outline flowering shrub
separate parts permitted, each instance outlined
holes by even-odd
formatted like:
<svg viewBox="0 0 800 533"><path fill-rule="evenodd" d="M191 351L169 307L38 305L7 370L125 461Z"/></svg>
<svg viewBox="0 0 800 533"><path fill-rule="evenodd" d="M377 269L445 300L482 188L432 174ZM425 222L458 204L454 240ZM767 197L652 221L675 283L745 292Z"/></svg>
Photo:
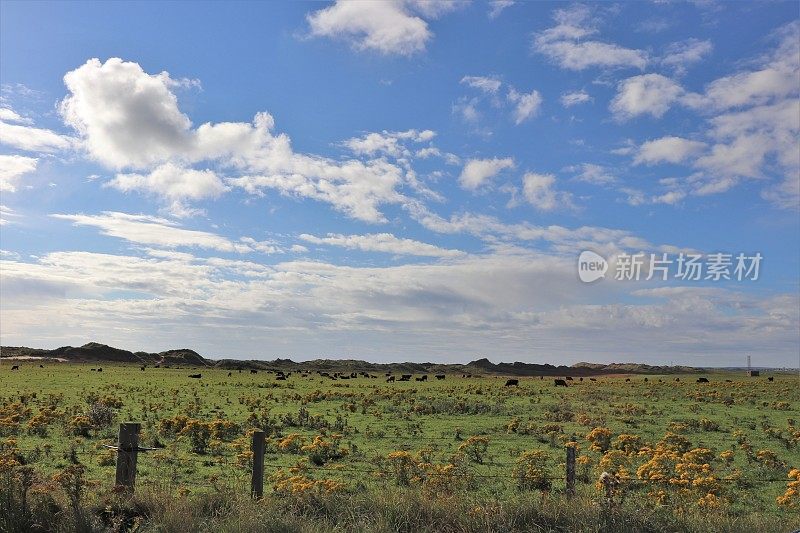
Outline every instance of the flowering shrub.
<svg viewBox="0 0 800 533"><path fill-rule="evenodd" d="M296 433L292 433L277 442L277 446L280 451L287 453L298 453L301 449L305 442L304 436Z"/></svg>
<svg viewBox="0 0 800 533"><path fill-rule="evenodd" d="M165 436L176 436L183 430L189 420L189 417L182 415L175 415L174 417L162 419L159 423L159 433Z"/></svg>
<svg viewBox="0 0 800 533"><path fill-rule="evenodd" d="M339 442L343 436L336 434L330 436L330 440L326 440L320 435L316 435L312 443L301 447L301 451L306 452L309 457L309 461L313 464L320 466L330 461L339 459L347 455L347 450L340 447Z"/></svg>
<svg viewBox="0 0 800 533"><path fill-rule="evenodd" d="M68 423L67 427L68 431L71 435L89 437L89 431L92 426L91 421L86 415L80 415L72 417Z"/></svg>
<svg viewBox="0 0 800 533"><path fill-rule="evenodd" d="M48 425L58 419L58 415L55 411L48 408L44 408L30 419L27 424L27 430L30 435L35 435L43 437L47 436Z"/></svg>
<svg viewBox="0 0 800 533"><path fill-rule="evenodd" d="M195 419L189 419L184 426L178 435L188 438L193 452L199 454L207 454L209 442L211 438L211 424Z"/></svg>
<svg viewBox="0 0 800 533"><path fill-rule="evenodd" d="M604 427L596 427L586 435L586 439L591 442L590 450L597 451L604 453L610 448L611 442L611 431Z"/></svg>
<svg viewBox="0 0 800 533"><path fill-rule="evenodd" d="M320 496L342 491L346 488L342 482L332 479L312 479L303 474L298 474L288 473L281 468L270 477L273 483L273 490L276 495L283 497L292 497L298 505L312 505L316 498Z"/></svg>
<svg viewBox="0 0 800 533"><path fill-rule="evenodd" d="M235 423L231 421L222 419L216 419L210 423L211 434L214 439L227 442L233 440L239 434L240 430L239 426Z"/></svg>
<svg viewBox="0 0 800 533"><path fill-rule="evenodd" d="M614 442L613 447L614 449L623 451L626 454L630 455L636 453L638 453L642 446L642 441L640 436L631 434L620 434Z"/></svg>
<svg viewBox="0 0 800 533"><path fill-rule="evenodd" d="M525 451L517 460L512 473L513 478L516 480L517 487L521 490L533 490L548 491L551 487L550 475L546 466L548 458L547 454L543 451L539 450Z"/></svg>
<svg viewBox="0 0 800 533"><path fill-rule="evenodd" d="M800 469L794 468L789 471L788 476L789 480L786 490L783 495L779 496L777 500L778 505L790 509L800 509Z"/></svg>
<svg viewBox="0 0 800 533"><path fill-rule="evenodd" d="M489 442L488 438L480 436L471 436L459 446L458 451L474 462L480 464L482 464L485 458L488 448Z"/></svg>

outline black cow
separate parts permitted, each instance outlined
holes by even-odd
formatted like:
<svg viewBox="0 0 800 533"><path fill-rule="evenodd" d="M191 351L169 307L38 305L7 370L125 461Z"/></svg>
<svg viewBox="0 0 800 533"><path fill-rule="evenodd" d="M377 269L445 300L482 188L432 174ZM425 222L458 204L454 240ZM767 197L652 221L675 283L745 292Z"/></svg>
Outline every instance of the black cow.
<svg viewBox="0 0 800 533"><path fill-rule="evenodd" d="M626 382L630 382L631 381L630 378L626 378L625 380Z"/></svg>
<svg viewBox="0 0 800 533"><path fill-rule="evenodd" d="M250 373L253 374L257 374L258 372L258 370L254 369L250 369Z"/></svg>
<svg viewBox="0 0 800 533"><path fill-rule="evenodd" d="M676 382L680 382L680 378L675 378L674 382L675 381Z"/></svg>
<svg viewBox="0 0 800 533"><path fill-rule="evenodd" d="M445 379L445 375L444 374L440 374L435 376L437 380L443 380Z"/></svg>
<svg viewBox="0 0 800 533"><path fill-rule="evenodd" d="M228 372L227 376L230 377L232 376L232 372Z"/></svg>
<svg viewBox="0 0 800 533"><path fill-rule="evenodd" d="M560 386L567 387L568 385L565 379L554 379L554 385L556 386Z"/></svg>
<svg viewBox="0 0 800 533"><path fill-rule="evenodd" d="M395 377L393 376L389 376L386 380L387 384L389 382L393 382L395 381Z"/></svg>
<svg viewBox="0 0 800 533"><path fill-rule="evenodd" d="M507 380L505 384L506 387L514 386L518 386L519 384L519 380L517 379L507 379Z"/></svg>
<svg viewBox="0 0 800 533"><path fill-rule="evenodd" d="M590 381L594 382L598 381L594 378L590 378L589 377Z"/></svg>
<svg viewBox="0 0 800 533"><path fill-rule="evenodd" d="M697 383L709 383L709 381L708 379L704 377L701 377L696 380Z"/></svg>
<svg viewBox="0 0 800 533"><path fill-rule="evenodd" d="M423 375L423 376L415 378L416 381L421 382L427 381L427 375Z"/></svg>
<svg viewBox="0 0 800 533"><path fill-rule="evenodd" d="M567 381L571 381L574 379L570 376L566 376L565 379Z"/></svg>
<svg viewBox="0 0 800 533"><path fill-rule="evenodd" d="M199 379L201 378L201 374L197 373L199 374L192 374L187 377L194 379Z"/></svg>
<svg viewBox="0 0 800 533"><path fill-rule="evenodd" d="M19 365L13 365L11 369L12 371L17 370L19 370Z"/></svg>
<svg viewBox="0 0 800 533"><path fill-rule="evenodd" d="M40 364L39 367L40 368L44 368L44 365Z"/></svg>
<svg viewBox="0 0 800 533"><path fill-rule="evenodd" d="M145 371L146 366L141 366L140 369L140 371Z"/></svg>
<svg viewBox="0 0 800 533"><path fill-rule="evenodd" d="M408 374L405 374L401 375L400 381L410 381L412 375Z"/></svg>
<svg viewBox="0 0 800 533"><path fill-rule="evenodd" d="M768 381L771 382L775 381L774 380L774 377L768 377Z"/></svg>
<svg viewBox="0 0 800 533"><path fill-rule="evenodd" d="M644 379L644 382L648 382L648 378L646 376Z"/></svg>
<svg viewBox="0 0 800 533"><path fill-rule="evenodd" d="M102 372L103 370L102 368L98 368L97 371L98 372Z"/></svg>
<svg viewBox="0 0 800 533"><path fill-rule="evenodd" d="M287 379L286 376L282 375L277 375L276 378L276 380L283 380L285 381Z"/></svg>
<svg viewBox="0 0 800 533"><path fill-rule="evenodd" d="M579 379L580 382L583 382L583 379L585 378L581 377Z"/></svg>

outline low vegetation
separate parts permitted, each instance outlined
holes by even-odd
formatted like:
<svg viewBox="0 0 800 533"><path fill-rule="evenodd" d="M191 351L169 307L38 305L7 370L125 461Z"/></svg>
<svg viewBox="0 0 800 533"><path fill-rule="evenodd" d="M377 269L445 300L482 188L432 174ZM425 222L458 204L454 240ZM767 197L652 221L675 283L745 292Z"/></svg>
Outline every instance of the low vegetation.
<svg viewBox="0 0 800 533"><path fill-rule="evenodd" d="M777 374L773 381L728 373L708 374L710 383L696 383L697 376L598 376L595 381L574 379L565 387L554 387L552 379L520 378L518 386L506 387L504 377L448 375L442 380L385 382L385 376L333 380L316 373L294 373L281 380L269 372L105 365L100 373L83 364L23 364L16 372L3 363L0 414L0 531L334 531L789 531L800 526L800 389L794 376ZM140 444L152 450L139 455L135 495L113 488L117 424L124 421L141 422ZM251 434L256 428L266 432L265 498L250 500ZM565 447L577 448L576 496L567 502L564 475ZM202 379L187 378L202 371Z"/></svg>

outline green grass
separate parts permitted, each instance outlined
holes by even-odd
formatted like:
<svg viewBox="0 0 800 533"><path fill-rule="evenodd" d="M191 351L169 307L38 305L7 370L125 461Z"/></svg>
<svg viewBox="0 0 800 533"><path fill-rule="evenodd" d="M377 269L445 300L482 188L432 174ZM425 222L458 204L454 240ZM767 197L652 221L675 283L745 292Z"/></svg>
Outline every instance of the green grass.
<svg viewBox="0 0 800 533"><path fill-rule="evenodd" d="M731 466L718 459L712 465L720 478L740 469L744 481L723 483L724 512L731 517L757 516L781 525L800 525L800 520L775 504L785 487L789 467L800 467L800 444L791 442L792 428L800 428L800 387L796 376L775 374L775 382L728 373L710 373L711 384L695 384L696 375L672 376L624 377L598 377L596 382L575 380L569 388L553 388L552 379L521 378L519 388L504 388L505 378L448 376L444 381L384 383L384 378L337 381L294 374L286 381L275 381L273 374L214 370L148 369L142 373L138 366L103 365L103 373L90 372L91 365L22 363L22 371L12 372L5 362L0 369L0 406L20 401L31 411L16 429L6 427L0 439L15 438L19 453L44 479L62 470L76 459L84 466L94 492L103 493L113 484L114 466L102 444L116 444L117 423L128 420L143 423L142 444L160 449L138 456L137 490L142 492L246 495L249 489L250 467L237 464L232 442L219 443L216 453L195 454L186 438L169 436L158 431L161 420L181 414L207 422L220 418L237 423L243 436L251 413L271 419L266 471L268 478L279 466L288 467L306 459L306 454L277 451L274 443L290 433L302 434L310 443L316 435L342 434L341 446L350 452L344 457L306 475L313 478L330 478L342 481L350 492L376 496L395 489L392 476L374 474L386 470L385 455L396 450L425 451L433 463L449 463L463 441L474 434L489 438L489 449L483 464L469 463L464 467L473 477L463 495L463 499L513 501L520 497L510 473L521 452L540 448L550 456L548 468L553 477L563 476L564 442L574 436L594 464L586 481L578 484L579 497L587 503L601 499L594 483L601 470L595 466L601 454L589 450L585 435L595 426L609 427L614 437L623 433L639 435L646 444L654 446L674 423L687 424L682 433L694 447L710 448L717 458L724 449L735 452ZM122 400L111 427L91 429L89 438L69 435L68 419L87 411L91 400L110 396ZM28 434L27 421L46 405L54 406L60 417L47 426L47 436ZM745 438L755 452L768 449L777 455L779 464L773 468L748 459L738 441ZM644 507L650 486L635 482L626 486L625 504ZM301 408L326 423L325 429L294 426ZM709 431L693 425L706 418L720 427ZM629 465L633 475L644 458L632 457ZM564 481L555 479L552 495L563 491ZM695 512L690 505L681 510L662 509L659 513ZM515 418L520 426L516 433L506 428ZM202 380L187 379L193 372L203 372Z"/></svg>

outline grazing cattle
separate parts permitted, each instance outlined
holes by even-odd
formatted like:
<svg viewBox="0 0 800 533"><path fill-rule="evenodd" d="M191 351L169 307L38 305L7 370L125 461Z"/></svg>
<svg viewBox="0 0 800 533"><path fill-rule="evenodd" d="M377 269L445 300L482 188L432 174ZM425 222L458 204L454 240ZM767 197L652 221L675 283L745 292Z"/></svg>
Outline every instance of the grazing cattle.
<svg viewBox="0 0 800 533"><path fill-rule="evenodd" d="M102 368L98 368L97 371L98 372L102 372L103 370Z"/></svg>
<svg viewBox="0 0 800 533"><path fill-rule="evenodd" d="M644 379L644 382L648 382L648 378L646 376Z"/></svg>
<svg viewBox="0 0 800 533"><path fill-rule="evenodd" d="M725 382L728 383L732 383L732 380L728 379L726 379Z"/></svg>
<svg viewBox="0 0 800 533"><path fill-rule="evenodd" d="M140 371L145 371L146 366L141 366L140 369Z"/></svg>
<svg viewBox="0 0 800 533"><path fill-rule="evenodd" d="M232 376L232 372L228 372L227 376L230 377Z"/></svg>
<svg viewBox="0 0 800 533"><path fill-rule="evenodd" d="M250 373L253 374L257 374L258 372L258 370L254 369L250 369Z"/></svg>
<svg viewBox="0 0 800 533"><path fill-rule="evenodd" d="M580 382L583 382L583 379L585 378L581 377L579 379Z"/></svg>
<svg viewBox="0 0 800 533"><path fill-rule="evenodd" d="M571 381L574 379L570 376L566 376L565 379L567 381Z"/></svg>
<svg viewBox="0 0 800 533"><path fill-rule="evenodd" d="M565 379L554 379L554 385L556 386L560 386L567 387L568 385Z"/></svg>
<svg viewBox="0 0 800 533"><path fill-rule="evenodd" d="M201 374L192 374L187 377L194 379L199 379L201 378Z"/></svg>
<svg viewBox="0 0 800 533"><path fill-rule="evenodd" d="M423 376L415 378L417 380L415 381L422 382L427 381L427 375L423 375Z"/></svg>
<svg viewBox="0 0 800 533"><path fill-rule="evenodd" d="M631 381L630 378L626 378L625 380L626 382L630 382Z"/></svg>
<svg viewBox="0 0 800 533"><path fill-rule="evenodd" d="M400 381L410 381L412 375L408 374L405 374L401 375Z"/></svg>
<svg viewBox="0 0 800 533"><path fill-rule="evenodd" d="M285 380L287 379L286 376L282 375L277 375L276 378L276 380Z"/></svg>
<svg viewBox="0 0 800 533"><path fill-rule="evenodd" d="M350 377L354 379L357 378L357 374L354 372L350 374Z"/></svg>
<svg viewBox="0 0 800 533"><path fill-rule="evenodd" d="M660 383L664 382L660 379L657 381Z"/></svg>
<svg viewBox="0 0 800 533"><path fill-rule="evenodd" d="M437 380L443 380L445 379L445 375L444 374L440 374L435 376Z"/></svg>
<svg viewBox="0 0 800 533"><path fill-rule="evenodd" d="M543 380L543 376L540 376L540 380Z"/></svg>
<svg viewBox="0 0 800 533"><path fill-rule="evenodd" d="M594 378L590 378L589 377L590 381L594 382L598 381Z"/></svg>
<svg viewBox="0 0 800 533"><path fill-rule="evenodd" d="M775 381L774 380L774 377L768 377L768 381L771 382Z"/></svg>
<svg viewBox="0 0 800 533"><path fill-rule="evenodd" d="M519 380L517 379L507 379L507 380L505 384L506 387L514 386L518 386L519 384Z"/></svg>
<svg viewBox="0 0 800 533"><path fill-rule="evenodd" d="M40 368L44 368L44 365L40 364L39 367Z"/></svg>
<svg viewBox="0 0 800 533"><path fill-rule="evenodd" d="M674 382L675 381L676 382L680 382L680 378L675 378Z"/></svg>
<svg viewBox="0 0 800 533"><path fill-rule="evenodd" d="M386 380L387 384L389 382L393 382L395 381L395 377L393 376L389 376Z"/></svg>
<svg viewBox="0 0 800 533"><path fill-rule="evenodd" d="M19 365L13 365L11 369L12 371L17 370L19 370Z"/></svg>
<svg viewBox="0 0 800 533"><path fill-rule="evenodd" d="M697 383L709 383L709 381L708 379L704 377L701 377L696 380Z"/></svg>

